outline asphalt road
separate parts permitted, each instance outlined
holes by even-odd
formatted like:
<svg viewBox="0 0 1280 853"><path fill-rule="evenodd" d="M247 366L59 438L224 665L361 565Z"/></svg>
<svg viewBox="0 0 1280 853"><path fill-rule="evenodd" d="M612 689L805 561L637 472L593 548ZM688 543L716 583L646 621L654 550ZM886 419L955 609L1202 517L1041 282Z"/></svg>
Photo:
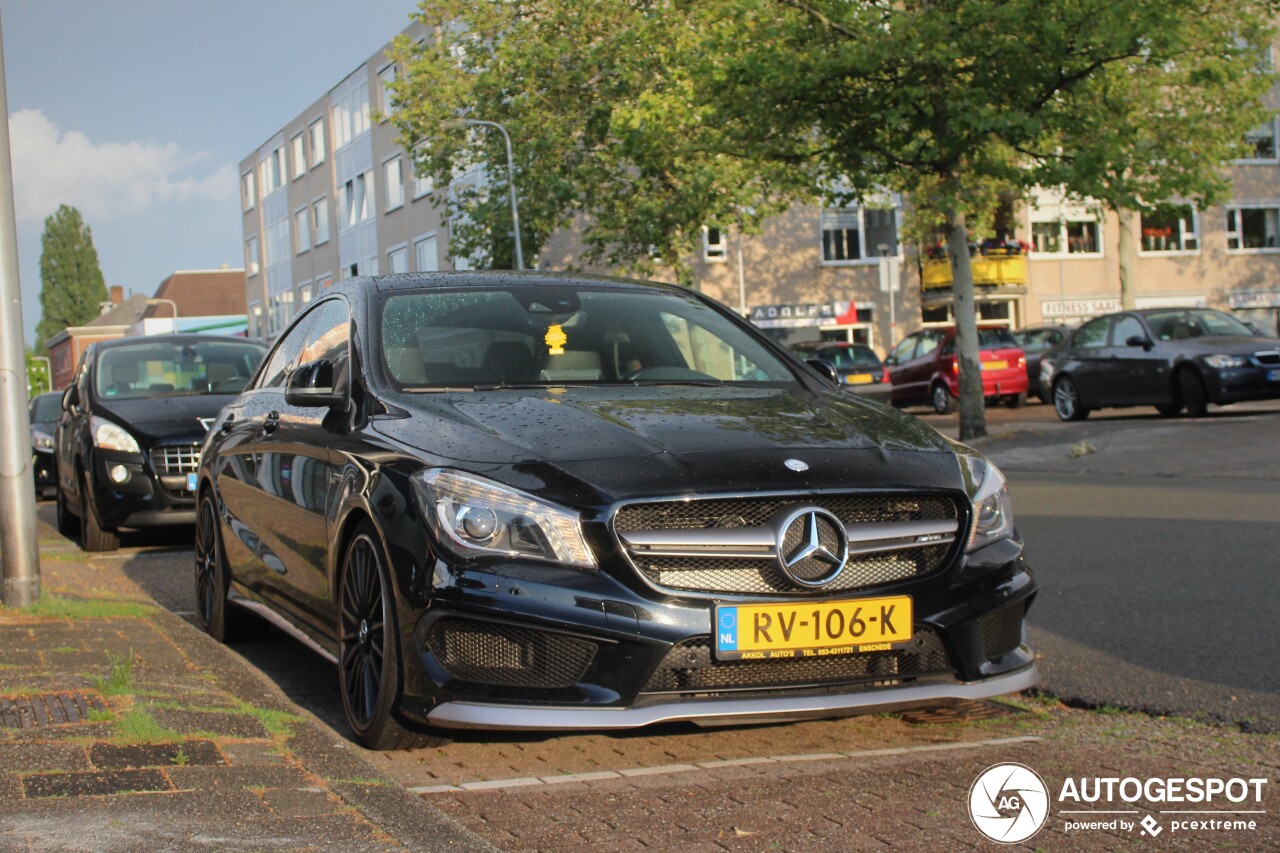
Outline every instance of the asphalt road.
<svg viewBox="0 0 1280 853"><path fill-rule="evenodd" d="M1043 688L1067 701L1215 718L1251 730L1280 731L1280 614L1274 576L1280 536L1280 454L1275 452L1280 404L1254 404L1221 411L1206 420L1166 419L1138 410L1105 413L1082 424L1060 424L1047 406L989 410L991 437L978 444L1010 474L1017 523L1043 588L1030 613L1031 638L1039 653ZM263 641L239 644L235 649L279 683L294 700L340 731L344 730L334 668L280 634ZM127 572L167 608L187 614L194 607L189 529L126 536L121 554ZM924 414L925 420L954 435L956 418ZM52 503L40 509L52 521ZM1083 442L1090 449L1073 456Z"/></svg>

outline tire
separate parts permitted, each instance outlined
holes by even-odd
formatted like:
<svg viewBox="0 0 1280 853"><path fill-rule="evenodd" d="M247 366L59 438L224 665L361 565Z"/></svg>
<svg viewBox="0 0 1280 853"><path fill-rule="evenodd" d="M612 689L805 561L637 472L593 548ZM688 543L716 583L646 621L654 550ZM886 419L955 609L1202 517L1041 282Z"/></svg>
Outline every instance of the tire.
<svg viewBox="0 0 1280 853"><path fill-rule="evenodd" d="M1026 404L1027 400L1027 392L1023 392L1016 394L1007 396L1004 401L1005 405L1009 408L1014 409L1020 408Z"/></svg>
<svg viewBox="0 0 1280 853"><path fill-rule="evenodd" d="M263 624L252 615L230 603L227 596L230 579L222 544L216 502L210 490L204 490L200 500L194 536L195 570L195 616L199 627L220 643L228 643L258 635Z"/></svg>
<svg viewBox="0 0 1280 853"><path fill-rule="evenodd" d="M407 749L441 745L446 738L404 727L394 716L401 692L401 667L392 588L376 530L366 519L357 526L345 550L339 581L338 600L338 674L344 712L349 726L361 744L371 750Z"/></svg>
<svg viewBox="0 0 1280 853"><path fill-rule="evenodd" d="M70 512L65 495L60 485L55 487L56 515L57 530L61 535L78 542L80 522L78 518Z"/></svg>
<svg viewBox="0 0 1280 853"><path fill-rule="evenodd" d="M119 549L119 537L115 530L103 528L100 524L85 474L82 470L78 475L81 498L81 515L79 527L79 545L84 552L113 552Z"/></svg>
<svg viewBox="0 0 1280 853"><path fill-rule="evenodd" d="M956 401L944 384L940 383L934 386L931 392L931 402L934 409L938 414L945 415L954 411Z"/></svg>
<svg viewBox="0 0 1280 853"><path fill-rule="evenodd" d="M1088 417L1090 410L1080 405L1078 390L1070 376L1062 376L1053 385L1053 403L1056 414L1063 421L1081 421Z"/></svg>
<svg viewBox="0 0 1280 853"><path fill-rule="evenodd" d="M1195 418L1204 417L1207 413L1207 395L1203 383L1194 370L1188 368L1180 371L1178 375L1179 385L1183 402L1188 417Z"/></svg>
<svg viewBox="0 0 1280 853"><path fill-rule="evenodd" d="M1183 407L1182 402L1175 402L1170 404L1160 404L1155 407L1161 417L1170 418L1177 416L1181 411Z"/></svg>

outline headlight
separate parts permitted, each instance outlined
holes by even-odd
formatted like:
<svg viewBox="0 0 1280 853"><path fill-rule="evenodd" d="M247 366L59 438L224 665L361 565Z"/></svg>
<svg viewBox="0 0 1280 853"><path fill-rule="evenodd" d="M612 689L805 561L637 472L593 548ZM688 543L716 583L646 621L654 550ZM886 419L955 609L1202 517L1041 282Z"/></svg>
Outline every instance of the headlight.
<svg viewBox="0 0 1280 853"><path fill-rule="evenodd" d="M1245 356L1225 355L1211 355L1204 358L1205 363L1216 369L1233 368L1238 368L1248 366L1248 360Z"/></svg>
<svg viewBox="0 0 1280 853"><path fill-rule="evenodd" d="M994 463L978 455L962 457L968 468L969 480L967 484L971 492L974 511L974 519L966 550L971 552L997 541L1011 536L1014 531L1011 502L1006 479Z"/></svg>
<svg viewBox="0 0 1280 853"><path fill-rule="evenodd" d="M593 570L597 564L581 533L580 518L577 513L489 480L451 470L429 469L414 477L413 484L427 523L438 540L463 557L498 556L544 560Z"/></svg>
<svg viewBox="0 0 1280 853"><path fill-rule="evenodd" d="M34 448L39 449L54 449L54 441L52 437L46 433L38 432L32 432L32 443Z"/></svg>
<svg viewBox="0 0 1280 853"><path fill-rule="evenodd" d="M140 453L140 448L133 436L122 427L114 423L98 417L94 417L90 420L95 447L125 452Z"/></svg>

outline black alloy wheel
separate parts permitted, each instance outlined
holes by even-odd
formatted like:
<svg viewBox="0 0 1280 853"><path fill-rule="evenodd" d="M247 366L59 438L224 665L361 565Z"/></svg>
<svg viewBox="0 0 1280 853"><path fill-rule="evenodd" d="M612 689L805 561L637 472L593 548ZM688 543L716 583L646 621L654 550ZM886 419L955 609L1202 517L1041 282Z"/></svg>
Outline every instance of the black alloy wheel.
<svg viewBox="0 0 1280 853"><path fill-rule="evenodd" d="M195 532L194 557L194 574L196 601L196 616L199 626L212 637L221 642L230 642L248 637L250 627L258 623L252 616L228 601L229 578L223 552L216 501L211 491L207 490L201 496Z"/></svg>
<svg viewBox="0 0 1280 853"><path fill-rule="evenodd" d="M340 690L347 721L359 741L368 748L376 750L401 749L441 744L445 739L404 728L392 715L400 694L400 662L391 589L376 531L366 520L358 526L346 550L339 584L338 647Z"/></svg>
<svg viewBox="0 0 1280 853"><path fill-rule="evenodd" d="M933 388L931 397L931 401L934 409L938 414L945 415L950 413L954 410L956 401L944 384L938 383Z"/></svg>
<svg viewBox="0 0 1280 853"><path fill-rule="evenodd" d="M1195 418L1204 417L1207 413L1207 396L1203 382L1192 368L1184 368L1178 372L1179 386L1188 417Z"/></svg>
<svg viewBox="0 0 1280 853"><path fill-rule="evenodd" d="M104 528L100 525L86 473L79 471L78 478L80 493L81 512L79 528L79 545L82 550L88 552L112 552L118 550L120 541L116 531Z"/></svg>
<svg viewBox="0 0 1280 853"><path fill-rule="evenodd" d="M1055 412L1062 421L1080 421L1088 417L1090 410L1080 405L1078 390L1070 376L1062 376L1054 383L1053 401Z"/></svg>

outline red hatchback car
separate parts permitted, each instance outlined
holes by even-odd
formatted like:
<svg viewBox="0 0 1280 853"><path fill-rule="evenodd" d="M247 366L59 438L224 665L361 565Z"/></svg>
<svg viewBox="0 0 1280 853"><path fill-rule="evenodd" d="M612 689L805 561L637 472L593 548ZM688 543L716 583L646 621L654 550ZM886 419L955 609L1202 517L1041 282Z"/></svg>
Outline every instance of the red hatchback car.
<svg viewBox="0 0 1280 853"><path fill-rule="evenodd" d="M896 345L885 360L892 382L892 404L900 407L930 403L939 414L947 414L955 409L959 380L959 363L955 345L955 328L928 328L908 336ZM1025 354L1006 328L997 326L979 327L979 343L984 395L989 402L999 400L1014 408L1025 404L1028 388Z"/></svg>

